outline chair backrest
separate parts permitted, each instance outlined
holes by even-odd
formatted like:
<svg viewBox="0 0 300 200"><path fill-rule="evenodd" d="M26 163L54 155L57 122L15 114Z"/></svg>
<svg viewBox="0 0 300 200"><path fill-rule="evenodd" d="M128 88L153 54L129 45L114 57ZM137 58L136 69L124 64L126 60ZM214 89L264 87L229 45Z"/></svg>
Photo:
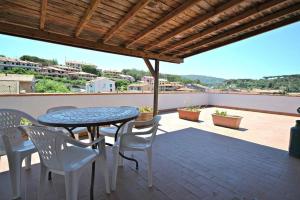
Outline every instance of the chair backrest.
<svg viewBox="0 0 300 200"><path fill-rule="evenodd" d="M59 106L57 107L53 107L48 109L46 112L47 113L58 111L63 110L70 109L74 109L78 107L72 106Z"/></svg>
<svg viewBox="0 0 300 200"><path fill-rule="evenodd" d="M15 146L19 145L24 142L24 137L23 139L21 132L16 128L19 127L23 123L25 126L28 121L32 123L33 124L38 124L38 123L33 117L26 113L18 110L12 109L0 109L0 155L4 155L6 153L4 152L12 151L13 146Z"/></svg>
<svg viewBox="0 0 300 200"><path fill-rule="evenodd" d="M154 140L156 135L159 124L160 119L161 121L161 116L157 115L156 116L152 118L154 119L148 121L142 122L133 122L128 125L128 134L141 135L148 136L147 138L151 144ZM140 123L138 124L141 125L148 127L146 131L141 131L135 132L134 133L133 128L136 123Z"/></svg>
<svg viewBox="0 0 300 200"><path fill-rule="evenodd" d="M45 166L51 169L62 171L64 170L64 167L61 161L64 159L62 152L63 151L67 151L68 147L67 143L67 139L72 139L67 136L61 131L57 131L57 130L49 127L39 126L28 126L19 128L25 130L36 147L38 151L41 161Z"/></svg>
<svg viewBox="0 0 300 200"><path fill-rule="evenodd" d="M134 123L134 120L132 120L130 121L125 123L120 129L118 134L121 135L128 132L129 126L133 121Z"/></svg>

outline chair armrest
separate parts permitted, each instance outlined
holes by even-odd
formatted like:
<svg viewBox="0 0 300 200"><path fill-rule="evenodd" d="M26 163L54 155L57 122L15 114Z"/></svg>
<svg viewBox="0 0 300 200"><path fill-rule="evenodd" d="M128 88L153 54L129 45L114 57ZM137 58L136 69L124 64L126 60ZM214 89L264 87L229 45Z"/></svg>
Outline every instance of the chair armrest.
<svg viewBox="0 0 300 200"><path fill-rule="evenodd" d="M104 137L100 137L93 141L94 142L85 143L74 139L68 136L65 136L66 142L67 142L73 145L84 148L97 144L104 140Z"/></svg>

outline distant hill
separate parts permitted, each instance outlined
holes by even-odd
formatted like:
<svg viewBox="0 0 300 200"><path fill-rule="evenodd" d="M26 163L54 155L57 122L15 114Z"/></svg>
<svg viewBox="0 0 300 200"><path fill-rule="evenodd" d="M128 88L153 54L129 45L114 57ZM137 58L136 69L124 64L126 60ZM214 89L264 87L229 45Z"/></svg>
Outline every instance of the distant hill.
<svg viewBox="0 0 300 200"><path fill-rule="evenodd" d="M181 75L181 77L192 80L200 80L201 82L206 84L210 86L213 86L224 83L226 79L213 77L201 75Z"/></svg>

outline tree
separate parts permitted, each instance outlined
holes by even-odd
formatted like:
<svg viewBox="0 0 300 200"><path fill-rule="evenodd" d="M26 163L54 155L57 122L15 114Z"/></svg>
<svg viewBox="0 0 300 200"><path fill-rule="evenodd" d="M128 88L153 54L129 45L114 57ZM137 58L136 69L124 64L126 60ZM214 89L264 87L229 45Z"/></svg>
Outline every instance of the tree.
<svg viewBox="0 0 300 200"><path fill-rule="evenodd" d="M7 57L4 55L0 55L0 57Z"/></svg>
<svg viewBox="0 0 300 200"><path fill-rule="evenodd" d="M34 56L26 55L24 55L20 57L20 60L35 62L40 63L44 66L55 65L59 64L58 63L56 59L54 59L50 60L41 58Z"/></svg>
<svg viewBox="0 0 300 200"><path fill-rule="evenodd" d="M128 86L130 83L128 80L117 79L116 81L115 79L115 87L118 89L116 90L122 91L126 91Z"/></svg>
<svg viewBox="0 0 300 200"><path fill-rule="evenodd" d="M66 87L64 83L52 80L45 79L41 79L35 84L35 88L36 92L45 93L66 93L70 92L70 89Z"/></svg>
<svg viewBox="0 0 300 200"><path fill-rule="evenodd" d="M95 66L91 65L85 65L83 66L82 67L82 71L88 73L94 74L98 76L99 76L99 72L96 68ZM101 73L100 71L100 75L101 77Z"/></svg>

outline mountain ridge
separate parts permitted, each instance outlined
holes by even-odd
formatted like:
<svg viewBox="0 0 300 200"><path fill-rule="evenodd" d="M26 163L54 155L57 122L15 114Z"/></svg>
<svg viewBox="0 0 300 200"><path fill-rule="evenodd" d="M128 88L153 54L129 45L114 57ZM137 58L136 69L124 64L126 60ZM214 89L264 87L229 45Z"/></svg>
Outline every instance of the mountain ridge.
<svg viewBox="0 0 300 200"><path fill-rule="evenodd" d="M227 80L223 78L213 77L214 76L199 75L179 75L183 78L189 79L192 80L198 80L205 84L210 85L208 86L213 86L221 84L225 82Z"/></svg>

